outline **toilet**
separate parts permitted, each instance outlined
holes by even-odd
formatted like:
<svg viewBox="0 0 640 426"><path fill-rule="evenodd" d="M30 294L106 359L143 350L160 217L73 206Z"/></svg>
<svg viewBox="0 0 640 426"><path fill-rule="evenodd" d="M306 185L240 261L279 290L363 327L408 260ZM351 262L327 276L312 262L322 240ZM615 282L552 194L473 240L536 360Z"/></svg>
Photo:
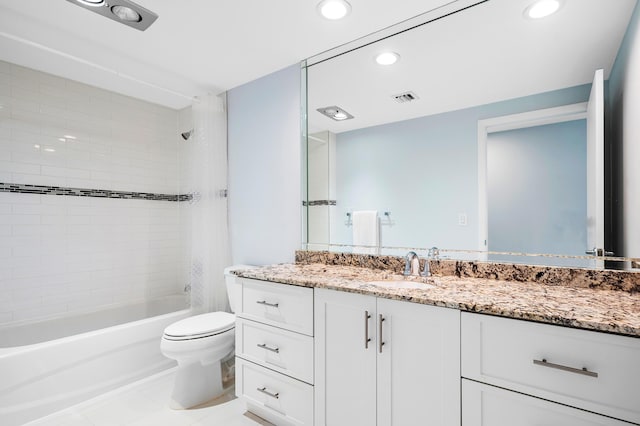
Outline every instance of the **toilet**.
<svg viewBox="0 0 640 426"><path fill-rule="evenodd" d="M178 364L175 380L170 402L170 407L174 409L185 409L194 407L215 398L223 393L223 380L221 370L221 361L233 354L235 339L235 315L227 312L213 312L193 316L176 322L165 328L161 343L161 351L164 356L176 360ZM245 265L237 265L224 269L225 282L231 310L235 313L234 296L235 290L234 286L236 276L230 273L234 270L253 268Z"/></svg>

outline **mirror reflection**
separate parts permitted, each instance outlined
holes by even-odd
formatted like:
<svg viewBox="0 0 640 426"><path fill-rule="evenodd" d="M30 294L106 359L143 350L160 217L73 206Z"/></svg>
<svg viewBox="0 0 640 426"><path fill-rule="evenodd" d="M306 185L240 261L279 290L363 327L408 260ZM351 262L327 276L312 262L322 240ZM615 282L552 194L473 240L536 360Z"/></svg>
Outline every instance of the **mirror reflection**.
<svg viewBox="0 0 640 426"><path fill-rule="evenodd" d="M629 39L635 36L639 19L635 0L564 0L556 12L540 19L529 16L533 1L491 0L337 56L307 66L308 102L308 185L307 192L308 248L348 251L379 252L378 247L395 247L401 255L405 248L438 247L456 257L474 252L574 256L598 255L640 257L618 201L618 182L630 178L620 172L620 120L616 121L615 94L628 85ZM603 266L590 259L551 260L546 256L515 258L510 260L581 266ZM367 227L367 214L377 216L377 227ZM502 255L492 254L481 258L504 260Z"/></svg>

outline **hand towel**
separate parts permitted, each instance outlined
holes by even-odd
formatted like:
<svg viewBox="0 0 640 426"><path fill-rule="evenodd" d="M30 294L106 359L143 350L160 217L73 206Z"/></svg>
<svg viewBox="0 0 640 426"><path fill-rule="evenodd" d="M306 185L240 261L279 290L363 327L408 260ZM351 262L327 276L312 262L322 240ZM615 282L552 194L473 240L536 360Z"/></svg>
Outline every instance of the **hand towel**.
<svg viewBox="0 0 640 426"><path fill-rule="evenodd" d="M353 237L354 253L371 254L378 254L379 244L379 228L377 211L373 210L368 211L354 211L352 217Z"/></svg>

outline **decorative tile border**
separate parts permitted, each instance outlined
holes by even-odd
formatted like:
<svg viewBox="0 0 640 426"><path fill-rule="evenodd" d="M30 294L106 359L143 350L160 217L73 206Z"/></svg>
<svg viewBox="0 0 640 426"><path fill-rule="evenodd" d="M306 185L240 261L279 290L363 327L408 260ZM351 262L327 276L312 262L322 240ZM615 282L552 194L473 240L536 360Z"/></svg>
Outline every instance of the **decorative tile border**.
<svg viewBox="0 0 640 426"><path fill-rule="evenodd" d="M310 201L303 201L303 206L336 206L337 203L336 200L314 200Z"/></svg>
<svg viewBox="0 0 640 426"><path fill-rule="evenodd" d="M139 192L120 191L96 189L61 187L55 186L35 185L6 183L0 182L0 192L31 194L69 196L84 197L130 199L179 202L184 201L189 201L193 198L191 194L163 194Z"/></svg>

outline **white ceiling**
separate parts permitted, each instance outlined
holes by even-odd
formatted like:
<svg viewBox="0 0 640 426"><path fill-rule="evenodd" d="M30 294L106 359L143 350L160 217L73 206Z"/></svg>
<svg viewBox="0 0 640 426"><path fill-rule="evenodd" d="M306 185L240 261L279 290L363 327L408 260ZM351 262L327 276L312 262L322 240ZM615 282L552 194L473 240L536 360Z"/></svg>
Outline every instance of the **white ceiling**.
<svg viewBox="0 0 640 426"><path fill-rule="evenodd" d="M607 79L637 0L566 0L558 13L541 20L524 19L523 12L532 0L491 0L467 10L310 67L308 71L308 93L309 133L327 129L335 133L480 105L590 83L597 68L604 68ZM356 117L351 120L336 122L318 113L316 108L337 105ZM394 66L382 67L374 62L375 53L387 50L398 52L402 58ZM398 104L391 97L405 91L414 91L421 99L407 104Z"/></svg>
<svg viewBox="0 0 640 426"><path fill-rule="evenodd" d="M0 0L0 59L133 96L177 109L190 105L192 97L207 91L218 93L291 65L311 56L451 2L447 0L351 0L353 12L343 21L327 21L316 13L317 0L236 0L230 1L208 0L136 0L139 4L157 13L160 17L147 31L141 32L98 15L64 0Z"/></svg>

